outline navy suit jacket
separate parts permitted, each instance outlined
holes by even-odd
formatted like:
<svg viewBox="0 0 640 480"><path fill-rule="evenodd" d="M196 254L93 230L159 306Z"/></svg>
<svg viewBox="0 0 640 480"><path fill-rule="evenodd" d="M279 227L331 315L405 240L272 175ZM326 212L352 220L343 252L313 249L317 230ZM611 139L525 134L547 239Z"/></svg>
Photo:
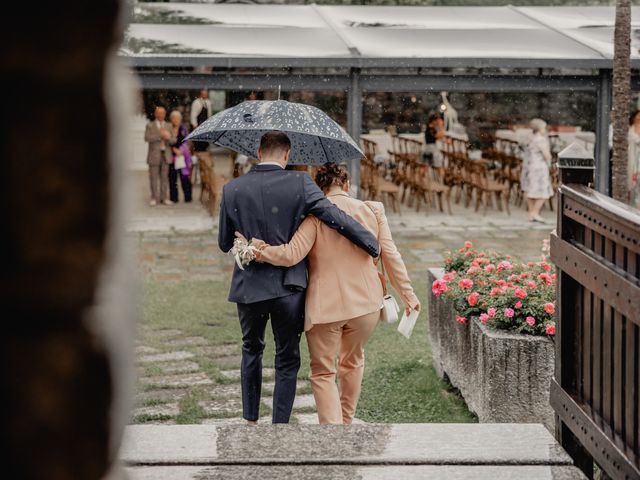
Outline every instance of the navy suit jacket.
<svg viewBox="0 0 640 480"><path fill-rule="evenodd" d="M220 210L219 233L219 247L226 253L232 248L237 230L248 239L259 238L272 245L288 243L306 216L312 214L329 226L333 228L374 257L378 255L379 245L374 235L327 199L324 194L306 172L285 170L276 165L257 165L247 174L233 180L224 187ZM238 303L252 303L285 296L297 291L303 291L307 286L306 259L295 266L288 268L253 262L241 270L235 265L229 297L230 301Z"/></svg>

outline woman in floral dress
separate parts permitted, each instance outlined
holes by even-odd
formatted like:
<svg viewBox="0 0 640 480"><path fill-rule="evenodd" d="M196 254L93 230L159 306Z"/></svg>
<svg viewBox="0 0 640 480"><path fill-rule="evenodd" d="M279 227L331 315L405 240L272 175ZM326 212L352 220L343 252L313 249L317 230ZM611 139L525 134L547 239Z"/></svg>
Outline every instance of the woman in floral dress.
<svg viewBox="0 0 640 480"><path fill-rule="evenodd" d="M540 211L545 201L553 196L549 172L551 157L550 144L546 132L547 123L540 119L533 119L530 123L533 132L528 145L528 156L523 163L521 178L521 187L524 192L527 199L529 221L545 223L540 215Z"/></svg>

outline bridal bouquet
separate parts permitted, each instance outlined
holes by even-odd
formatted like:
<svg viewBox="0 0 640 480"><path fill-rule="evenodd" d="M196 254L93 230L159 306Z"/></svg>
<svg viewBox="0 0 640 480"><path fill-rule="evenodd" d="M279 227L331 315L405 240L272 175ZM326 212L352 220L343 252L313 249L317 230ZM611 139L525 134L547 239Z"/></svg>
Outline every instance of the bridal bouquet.
<svg viewBox="0 0 640 480"><path fill-rule="evenodd" d="M234 258L236 263L241 270L244 270L244 267L252 262L256 257L256 253L257 249L251 244L251 241L248 241L244 238L235 238L233 246L229 252Z"/></svg>
<svg viewBox="0 0 640 480"><path fill-rule="evenodd" d="M436 296L444 295L452 300L458 323L463 324L472 316L478 317L481 323L490 325L495 328L533 335L555 335L555 311L556 275L553 265L548 262L548 241L543 245L541 261L536 262L518 263L508 255L474 250L472 242L465 242L465 246L454 252L449 252L444 265L445 273L443 277L433 282L432 291Z"/></svg>

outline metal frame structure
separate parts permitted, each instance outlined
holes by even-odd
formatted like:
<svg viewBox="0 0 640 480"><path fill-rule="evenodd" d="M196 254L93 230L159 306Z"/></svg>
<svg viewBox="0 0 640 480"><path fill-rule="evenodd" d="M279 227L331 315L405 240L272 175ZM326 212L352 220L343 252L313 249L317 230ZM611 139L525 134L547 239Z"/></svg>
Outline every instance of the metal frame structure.
<svg viewBox="0 0 640 480"><path fill-rule="evenodd" d="M207 88L221 90L281 90L341 91L347 93L347 130L358 141L362 126L362 96L364 92L402 92L447 91L470 92L567 92L582 91L593 92L597 99L596 137L596 188L601 192L609 194L610 188L608 131L611 102L612 57L572 33L564 31L519 8L510 7L511 11L565 38L569 42L592 54L591 58L532 58L460 57L456 58L363 56L340 25L320 7L314 6L313 10L331 33L343 43L348 56L322 57L285 57L229 54L148 54L128 56L132 67L137 73L143 89L186 89ZM350 166L355 185L359 175L359 161ZM514 74L520 69L536 69L538 74ZM640 57L632 58L632 67L640 70ZM468 71L462 74L446 73L447 69L462 69ZM577 75L571 72L587 69L595 74ZM292 69L314 69L313 73L297 73ZM633 87L640 90L640 78L633 78ZM490 69L491 73L470 73L475 69ZM544 69L554 69L557 74L549 75L542 73ZM415 75L406 74L406 69L417 69ZM508 74L493 73L501 70L513 72ZM329 73L336 69L342 70L342 74ZM208 68L212 73L199 73ZM283 74L273 74L280 69Z"/></svg>
<svg viewBox="0 0 640 480"><path fill-rule="evenodd" d="M358 142L362 126L362 95L366 92L450 91L455 92L571 92L580 91L593 92L597 98L596 139L596 186L599 191L606 194L610 192L609 163L609 120L607 112L611 110L611 69L601 69L599 75L569 76L493 75L380 75L362 74L359 68L351 68L349 75L267 75L227 73L204 74L200 73L174 73L138 72L138 79L143 89L187 89L206 88L218 90L277 90L280 86L283 90L338 91L347 92L347 130ZM359 178L359 161L349 167L355 185ZM640 78L634 78L634 87L640 90Z"/></svg>

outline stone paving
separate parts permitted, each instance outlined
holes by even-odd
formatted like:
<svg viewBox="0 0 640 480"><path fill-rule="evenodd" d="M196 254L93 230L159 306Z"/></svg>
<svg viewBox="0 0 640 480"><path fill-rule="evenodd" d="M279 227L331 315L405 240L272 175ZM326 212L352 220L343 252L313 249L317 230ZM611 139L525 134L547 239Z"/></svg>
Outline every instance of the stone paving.
<svg viewBox="0 0 640 480"><path fill-rule="evenodd" d="M138 392L135 399L136 405L132 413L132 423L151 423L172 424L176 422L182 410L181 402L188 397L195 387L200 388L205 387L205 396L197 401L197 407L204 418L201 423L218 425L241 423L242 410L239 367L240 361L240 347L236 345L209 345L205 337L185 336L180 329L165 329L153 330L143 327L141 337L136 348L137 360L140 370L138 381ZM298 384L298 394L295 402L292 423L318 423L313 396L309 393L309 383L302 379ZM261 410L267 413L271 410L275 371L266 367L263 371L263 394ZM191 360L204 352L214 363L227 365L228 369L219 371L223 381L218 381L203 370L200 365ZM261 424L270 422L270 416L265 414L260 420ZM147 343L162 344L164 352L157 347L151 347Z"/></svg>
<svg viewBox="0 0 640 480"><path fill-rule="evenodd" d="M240 344L211 345L206 338L189 334L177 328L155 330L143 325L136 352L140 375L133 422L172 423L179 422L182 410L196 408L206 423L237 423L241 414L239 379ZM548 224L529 223L522 207L512 207L512 215L490 209L486 216L456 204L451 216L431 210L416 211L404 207L401 214L387 213L395 240L413 278L426 279L426 269L440 265L447 249L459 248L465 240L471 240L480 248L492 249L513 254L524 260L539 259L542 242L554 227L555 214L546 209L542 213ZM217 220L210 217L198 203L151 207L139 200L134 215L128 225L129 236L138 248L140 270L144 278L160 282L228 280L233 267L232 261L217 249ZM294 409L293 422L302 423L318 422L308 382L300 381L298 387L299 392ZM263 421L269 421L270 406L274 371L266 368L264 374L265 383L262 403ZM217 379L198 362L199 356L205 356L221 370ZM189 394L194 387L203 393L195 400Z"/></svg>

